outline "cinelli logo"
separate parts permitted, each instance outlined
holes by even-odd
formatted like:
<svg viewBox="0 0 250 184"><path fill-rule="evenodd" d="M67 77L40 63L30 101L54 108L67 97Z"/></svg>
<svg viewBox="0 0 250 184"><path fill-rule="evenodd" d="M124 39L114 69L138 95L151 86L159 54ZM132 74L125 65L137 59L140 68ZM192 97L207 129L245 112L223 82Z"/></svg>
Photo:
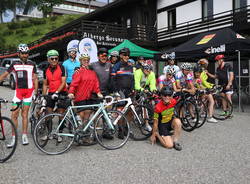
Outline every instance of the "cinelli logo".
<svg viewBox="0 0 250 184"><path fill-rule="evenodd" d="M204 52L208 54L213 54L217 53L224 52L226 51L226 47L224 43L223 45L221 45L218 47L211 47L205 50Z"/></svg>

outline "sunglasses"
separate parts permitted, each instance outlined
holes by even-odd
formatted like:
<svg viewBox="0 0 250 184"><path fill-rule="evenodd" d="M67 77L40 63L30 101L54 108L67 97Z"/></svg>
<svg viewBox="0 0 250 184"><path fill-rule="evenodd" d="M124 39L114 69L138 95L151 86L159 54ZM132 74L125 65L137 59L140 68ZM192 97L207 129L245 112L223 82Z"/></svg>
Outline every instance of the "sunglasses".
<svg viewBox="0 0 250 184"><path fill-rule="evenodd" d="M22 55L29 54L29 52L20 52Z"/></svg>
<svg viewBox="0 0 250 184"><path fill-rule="evenodd" d="M129 57L131 55L127 54L123 54L123 56L128 56Z"/></svg>
<svg viewBox="0 0 250 184"><path fill-rule="evenodd" d="M171 97L173 96L168 94L166 95L161 95L164 97Z"/></svg>
<svg viewBox="0 0 250 184"><path fill-rule="evenodd" d="M72 54L76 54L76 52L75 51L71 51L68 53Z"/></svg>
<svg viewBox="0 0 250 184"><path fill-rule="evenodd" d="M100 54L100 57L107 57L107 54Z"/></svg>
<svg viewBox="0 0 250 184"><path fill-rule="evenodd" d="M55 60L56 61L60 58L50 58L53 62Z"/></svg>

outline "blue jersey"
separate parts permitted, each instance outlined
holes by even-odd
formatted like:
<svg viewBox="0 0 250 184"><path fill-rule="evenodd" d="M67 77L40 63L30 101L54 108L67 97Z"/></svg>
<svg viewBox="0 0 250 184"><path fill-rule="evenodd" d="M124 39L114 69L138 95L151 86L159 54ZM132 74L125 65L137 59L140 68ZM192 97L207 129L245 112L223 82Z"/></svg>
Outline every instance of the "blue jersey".
<svg viewBox="0 0 250 184"><path fill-rule="evenodd" d="M71 83L72 81L72 77L74 73L74 71L76 67L80 67L80 62L77 60L73 61L73 62L69 59L68 59L64 61L63 64L64 67L66 71L67 76L66 81L67 83Z"/></svg>

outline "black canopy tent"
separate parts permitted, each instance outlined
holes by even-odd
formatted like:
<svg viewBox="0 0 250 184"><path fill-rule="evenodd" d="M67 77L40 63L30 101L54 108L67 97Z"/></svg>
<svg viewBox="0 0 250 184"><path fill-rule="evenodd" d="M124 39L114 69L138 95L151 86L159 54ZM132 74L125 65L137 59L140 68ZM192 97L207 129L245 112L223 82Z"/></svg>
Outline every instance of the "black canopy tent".
<svg viewBox="0 0 250 184"><path fill-rule="evenodd" d="M235 32L229 28L225 28L218 30L212 31L199 34L193 38L186 42L174 48L166 50L160 54L156 54L155 57L156 60L166 60L170 58L183 60L182 59L200 58L204 57L209 58L213 57L215 55L220 54L233 55L238 56L238 78L239 80L238 85L241 86L241 56L240 58L241 53L245 53L245 51L250 52L250 39L247 39ZM241 92L239 86L239 100L241 97ZM239 101L239 108L241 107L240 100Z"/></svg>

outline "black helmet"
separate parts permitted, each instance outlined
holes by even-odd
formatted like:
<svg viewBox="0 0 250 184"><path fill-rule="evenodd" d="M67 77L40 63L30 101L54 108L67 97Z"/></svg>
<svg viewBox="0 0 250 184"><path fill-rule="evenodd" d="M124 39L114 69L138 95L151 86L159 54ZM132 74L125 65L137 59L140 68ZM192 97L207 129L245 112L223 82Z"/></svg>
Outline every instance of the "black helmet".
<svg viewBox="0 0 250 184"><path fill-rule="evenodd" d="M140 56L136 59L139 60L144 60L144 57L142 56Z"/></svg>
<svg viewBox="0 0 250 184"><path fill-rule="evenodd" d="M105 53L108 54L108 50L105 48L100 48L98 51L98 55L101 54Z"/></svg>
<svg viewBox="0 0 250 184"><path fill-rule="evenodd" d="M163 87L160 92L161 95L164 96L172 96L173 94L173 90L169 87Z"/></svg>
<svg viewBox="0 0 250 184"><path fill-rule="evenodd" d="M193 69L193 72L197 72L201 73L203 70L201 66L200 65L196 65Z"/></svg>
<svg viewBox="0 0 250 184"><path fill-rule="evenodd" d="M130 55L130 49L128 48L122 48L119 52L119 54L126 54Z"/></svg>

